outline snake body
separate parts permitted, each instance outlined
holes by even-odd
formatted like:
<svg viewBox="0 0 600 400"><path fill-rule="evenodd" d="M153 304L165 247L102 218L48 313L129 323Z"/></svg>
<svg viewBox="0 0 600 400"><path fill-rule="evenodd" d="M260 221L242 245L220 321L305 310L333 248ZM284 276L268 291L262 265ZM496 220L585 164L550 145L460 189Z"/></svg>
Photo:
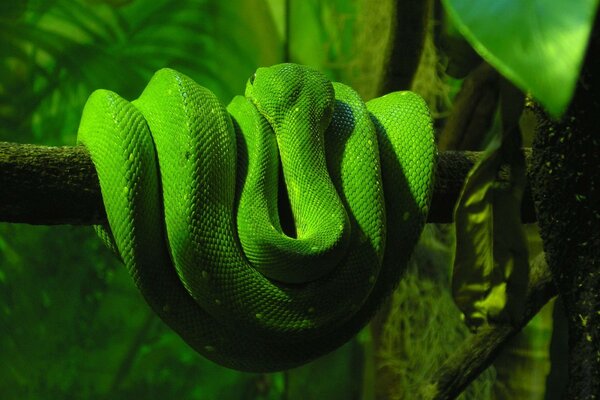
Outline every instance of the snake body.
<svg viewBox="0 0 600 400"><path fill-rule="evenodd" d="M412 92L396 92L364 103L353 89L340 83L332 83L316 70L295 64L283 64L258 69L247 84L245 96L236 96L225 109L214 94L185 75L170 69L158 70L139 98L130 103L111 91L97 90L90 97L84 109L77 139L89 151L97 171L109 225L97 229L105 241L119 255L150 307L197 352L222 365L244 371L273 371L295 367L339 347L361 329L397 284L425 222L432 190L436 153L430 116L424 101ZM284 232L278 207L278 180L282 169L296 232Z"/></svg>

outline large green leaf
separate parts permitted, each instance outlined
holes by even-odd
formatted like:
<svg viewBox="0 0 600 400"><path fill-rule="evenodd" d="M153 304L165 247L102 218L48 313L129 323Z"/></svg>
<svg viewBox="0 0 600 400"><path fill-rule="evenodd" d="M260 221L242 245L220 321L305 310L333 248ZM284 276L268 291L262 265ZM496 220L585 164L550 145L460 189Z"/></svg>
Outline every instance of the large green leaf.
<svg viewBox="0 0 600 400"><path fill-rule="evenodd" d="M528 91L546 107L549 112L555 116L562 114L570 102L580 70L590 32L598 4L598 0L581 0L577 1L565 0L503 0L474 2L469 0L443 0L444 5L460 31L480 55L522 90Z"/></svg>

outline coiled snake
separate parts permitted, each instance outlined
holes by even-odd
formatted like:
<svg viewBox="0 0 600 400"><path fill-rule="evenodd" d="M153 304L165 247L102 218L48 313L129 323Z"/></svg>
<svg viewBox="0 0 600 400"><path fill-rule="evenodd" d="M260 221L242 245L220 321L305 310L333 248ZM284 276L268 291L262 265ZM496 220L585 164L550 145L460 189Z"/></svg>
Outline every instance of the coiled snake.
<svg viewBox="0 0 600 400"><path fill-rule="evenodd" d="M94 91L85 106L77 138L89 150L98 175L109 224L98 230L107 243L118 253L150 307L193 348L209 359L228 367L248 371L272 371L294 367L331 351L355 335L364 326L398 282L425 222L432 190L436 154L431 119L424 101L412 92L396 92L364 103L351 87L329 81L324 75L310 68L290 63L259 69L247 83L245 97L237 96L225 109L213 93L174 69L158 70L139 98L130 102L107 90ZM296 232L288 235L282 229L278 207L278 176L281 164Z"/></svg>

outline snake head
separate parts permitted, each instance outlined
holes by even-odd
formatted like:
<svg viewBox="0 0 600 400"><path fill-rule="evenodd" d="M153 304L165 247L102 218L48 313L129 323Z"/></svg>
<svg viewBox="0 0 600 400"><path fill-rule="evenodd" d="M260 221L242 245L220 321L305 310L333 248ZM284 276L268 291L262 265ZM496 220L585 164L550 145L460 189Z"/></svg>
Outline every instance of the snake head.
<svg viewBox="0 0 600 400"><path fill-rule="evenodd" d="M309 67L290 63L286 63L264 68L259 68L247 82L245 94L269 122L277 134L281 130L281 126L287 121L307 118L307 122L313 124L318 123L322 131L328 126L333 112L334 100L334 91L331 83L324 74Z"/></svg>

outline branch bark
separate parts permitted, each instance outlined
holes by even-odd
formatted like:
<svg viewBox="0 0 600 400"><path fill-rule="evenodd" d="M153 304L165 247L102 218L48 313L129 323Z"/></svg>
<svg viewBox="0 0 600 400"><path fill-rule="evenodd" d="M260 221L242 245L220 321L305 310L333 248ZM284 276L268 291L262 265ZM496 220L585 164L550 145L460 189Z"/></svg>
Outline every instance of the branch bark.
<svg viewBox="0 0 600 400"><path fill-rule="evenodd" d="M96 224L106 220L106 216L101 196L97 175L88 152L84 147L50 147L26 144L0 142L0 221L41 225L51 225L62 224L83 225Z"/></svg>
<svg viewBox="0 0 600 400"><path fill-rule="evenodd" d="M97 176L88 152L83 146L65 147L52 147L24 144L0 142L0 221L6 222L51 225L61 224L86 225L102 223L106 218ZM451 223L453 219L453 211L464 181L469 171L482 154L478 152L459 152L447 151L439 154L434 191L428 222L433 223ZM529 190L526 189L522 207L522 221L527 224L536 220ZM530 156L530 149L523 149L528 163Z"/></svg>
<svg viewBox="0 0 600 400"><path fill-rule="evenodd" d="M466 339L462 344L443 364L436 372L428 385L420 389L420 399L429 400L444 400L456 398L482 372L490 366L505 344L521 330L539 311L545 304L557 294L557 290L552 280L552 276L546 262L544 253L540 253L532 262L526 299L525 313L520 319L511 324L497 325L492 328L482 330Z"/></svg>

